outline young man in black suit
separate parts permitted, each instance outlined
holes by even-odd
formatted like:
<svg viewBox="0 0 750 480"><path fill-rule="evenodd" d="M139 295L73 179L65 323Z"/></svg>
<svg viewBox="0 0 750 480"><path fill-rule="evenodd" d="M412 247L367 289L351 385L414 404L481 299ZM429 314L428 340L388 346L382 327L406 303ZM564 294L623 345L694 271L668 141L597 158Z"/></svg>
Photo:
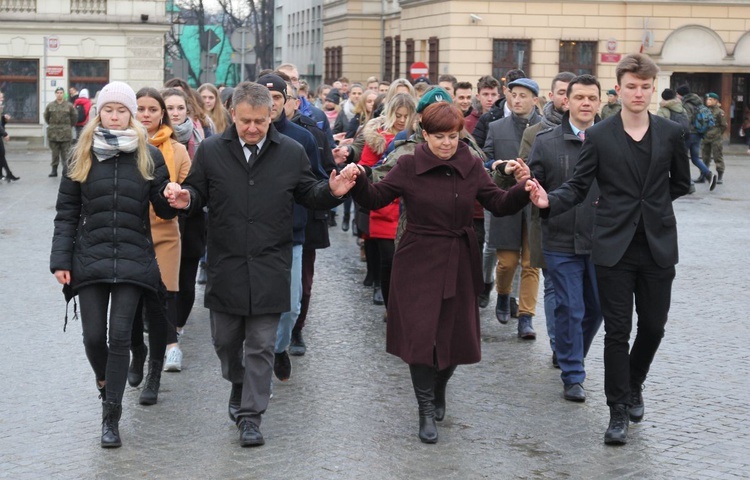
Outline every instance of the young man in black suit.
<svg viewBox="0 0 750 480"><path fill-rule="evenodd" d="M622 112L587 129L578 164L573 177L559 188L548 194L548 208L541 211L543 217L557 215L582 202L595 179L601 192L594 222L592 251L606 333L604 351L605 373L605 391L610 411L610 422L604 438L606 444L626 444L629 421L639 422L644 416L642 386L663 336L671 300L671 288L678 256L676 221L672 205L673 200L688 193L690 177L688 156L680 125L648 113L658 68L647 55L633 54L623 58L616 68L617 90L622 102ZM628 343L632 327L633 297L638 315L637 331L632 350Z"/></svg>

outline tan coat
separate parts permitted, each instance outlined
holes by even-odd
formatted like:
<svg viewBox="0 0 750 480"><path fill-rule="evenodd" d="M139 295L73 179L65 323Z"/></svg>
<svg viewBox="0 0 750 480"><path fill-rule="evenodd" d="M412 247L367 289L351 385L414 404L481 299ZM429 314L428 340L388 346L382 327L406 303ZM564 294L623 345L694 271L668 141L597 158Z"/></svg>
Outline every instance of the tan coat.
<svg viewBox="0 0 750 480"><path fill-rule="evenodd" d="M162 280L169 292L177 292L179 288L179 275L181 251L181 243L178 219L164 220L155 215L154 208L150 206L150 216L152 237ZM171 138L171 144L174 151L174 165L167 165L170 173L170 181L182 183L190 170L191 162L185 147L175 140Z"/></svg>

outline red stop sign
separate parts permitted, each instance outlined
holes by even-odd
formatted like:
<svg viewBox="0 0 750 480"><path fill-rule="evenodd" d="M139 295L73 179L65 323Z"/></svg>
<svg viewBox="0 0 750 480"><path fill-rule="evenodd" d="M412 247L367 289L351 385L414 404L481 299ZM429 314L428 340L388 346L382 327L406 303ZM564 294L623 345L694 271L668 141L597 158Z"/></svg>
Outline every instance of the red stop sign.
<svg viewBox="0 0 750 480"><path fill-rule="evenodd" d="M410 75L412 79L416 79L420 77L426 77L429 72L427 64L423 62L416 62L410 65Z"/></svg>

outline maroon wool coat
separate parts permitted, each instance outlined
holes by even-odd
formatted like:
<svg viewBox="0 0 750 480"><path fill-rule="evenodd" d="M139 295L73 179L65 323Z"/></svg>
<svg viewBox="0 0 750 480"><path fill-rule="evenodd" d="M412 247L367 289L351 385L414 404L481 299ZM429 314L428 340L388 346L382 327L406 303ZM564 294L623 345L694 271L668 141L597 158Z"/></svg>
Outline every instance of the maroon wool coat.
<svg viewBox="0 0 750 480"><path fill-rule="evenodd" d="M528 194L521 183L506 192L495 185L479 160L472 156L468 147L461 141L456 154L448 161L439 159L429 149L427 144L419 145L413 155L404 155L383 180L373 185L361 174L351 192L357 202L372 209L380 208L401 196L406 206L407 228L394 255L388 307L386 351L411 364L434 365L433 348L436 352L439 370L452 365L476 363L481 359L479 311L476 298L483 288L481 258L473 226L474 199L496 215L512 215L528 204Z"/></svg>

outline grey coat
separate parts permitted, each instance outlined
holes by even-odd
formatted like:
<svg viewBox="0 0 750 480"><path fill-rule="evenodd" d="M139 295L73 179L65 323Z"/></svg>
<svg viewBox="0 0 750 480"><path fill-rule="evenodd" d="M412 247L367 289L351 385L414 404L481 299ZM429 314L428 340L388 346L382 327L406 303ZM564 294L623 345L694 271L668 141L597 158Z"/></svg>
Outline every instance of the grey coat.
<svg viewBox="0 0 750 480"><path fill-rule="evenodd" d="M515 160L518 156L523 132L528 126L537 124L541 119L540 115L534 110L530 118L526 119L513 114L490 123L487 137L483 149L488 158L492 159ZM487 247L498 250L519 250L522 245L522 227L525 214L528 223L531 211L529 205L521 211L511 216L499 217L492 217L490 221L489 237ZM514 183L512 177L508 177L508 183L501 188L507 188Z"/></svg>

